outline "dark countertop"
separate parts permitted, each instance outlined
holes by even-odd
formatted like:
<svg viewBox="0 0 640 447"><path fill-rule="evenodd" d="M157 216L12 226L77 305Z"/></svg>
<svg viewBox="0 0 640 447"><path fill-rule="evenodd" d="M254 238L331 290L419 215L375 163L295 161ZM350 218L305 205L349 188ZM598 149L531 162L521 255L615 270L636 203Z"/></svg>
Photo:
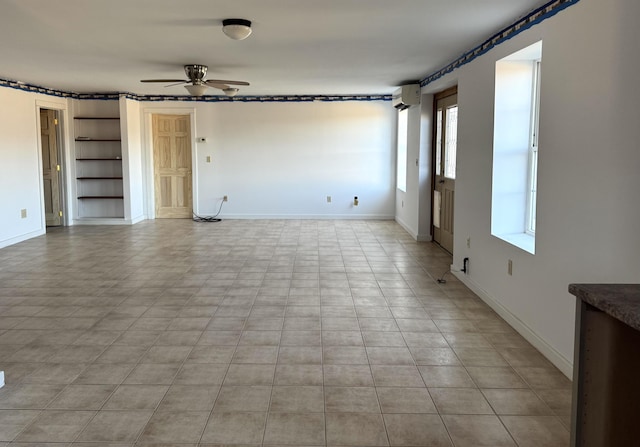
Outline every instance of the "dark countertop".
<svg viewBox="0 0 640 447"><path fill-rule="evenodd" d="M602 311L635 329L640 331L640 284L569 284L569 292L578 298Z"/></svg>

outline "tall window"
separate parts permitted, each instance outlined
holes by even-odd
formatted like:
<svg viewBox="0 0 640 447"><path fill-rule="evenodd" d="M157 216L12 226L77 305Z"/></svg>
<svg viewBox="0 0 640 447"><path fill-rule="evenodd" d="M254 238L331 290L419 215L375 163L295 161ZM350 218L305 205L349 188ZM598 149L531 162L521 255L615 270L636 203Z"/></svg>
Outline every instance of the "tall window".
<svg viewBox="0 0 640 447"><path fill-rule="evenodd" d="M495 71L494 135L493 154L491 228L491 234L534 255L535 248L537 193L539 121L542 42L540 41L496 62Z"/></svg>
<svg viewBox="0 0 640 447"><path fill-rule="evenodd" d="M406 109L398 111L397 149L397 188L406 193L407 165L407 140L408 134L407 130L408 126L408 121L407 117L409 111Z"/></svg>
<svg viewBox="0 0 640 447"><path fill-rule="evenodd" d="M534 75L532 97L533 103L531 117L531 135L530 139L528 171L529 176L528 180L527 225L526 232L535 236L536 220L537 184L538 155L539 110L540 94L540 60L537 60L534 65Z"/></svg>

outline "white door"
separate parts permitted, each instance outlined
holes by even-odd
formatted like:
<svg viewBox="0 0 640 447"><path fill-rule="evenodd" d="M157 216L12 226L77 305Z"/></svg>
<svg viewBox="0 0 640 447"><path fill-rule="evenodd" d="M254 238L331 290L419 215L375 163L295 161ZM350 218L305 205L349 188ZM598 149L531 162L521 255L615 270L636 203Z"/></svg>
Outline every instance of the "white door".
<svg viewBox="0 0 640 447"><path fill-rule="evenodd" d="M441 245L444 249L451 253L453 252L453 236L456 166L457 130L458 115L457 94L457 88L446 91L436 96L436 122L434 139L435 143L435 169L434 176L435 180L433 200L434 207L433 214L433 229L434 241Z"/></svg>

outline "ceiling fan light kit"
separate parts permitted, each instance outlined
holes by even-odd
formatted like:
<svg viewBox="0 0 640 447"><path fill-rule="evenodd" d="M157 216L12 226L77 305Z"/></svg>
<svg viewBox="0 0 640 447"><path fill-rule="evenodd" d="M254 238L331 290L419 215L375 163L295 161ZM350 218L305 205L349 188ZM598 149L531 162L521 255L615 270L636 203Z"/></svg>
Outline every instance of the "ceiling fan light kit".
<svg viewBox="0 0 640 447"><path fill-rule="evenodd" d="M195 84L193 85L186 85L184 86L191 96L202 96L205 94L209 87L207 85L203 84Z"/></svg>
<svg viewBox="0 0 640 447"><path fill-rule="evenodd" d="M244 19L240 19L235 18L231 19L224 19L222 23L223 23L223 32L230 38L234 40L243 40L247 38L252 32L251 25L251 21Z"/></svg>
<svg viewBox="0 0 640 447"><path fill-rule="evenodd" d="M224 89L223 90L224 94L229 97L233 97L236 96L239 91L239 89L237 88L229 87Z"/></svg>

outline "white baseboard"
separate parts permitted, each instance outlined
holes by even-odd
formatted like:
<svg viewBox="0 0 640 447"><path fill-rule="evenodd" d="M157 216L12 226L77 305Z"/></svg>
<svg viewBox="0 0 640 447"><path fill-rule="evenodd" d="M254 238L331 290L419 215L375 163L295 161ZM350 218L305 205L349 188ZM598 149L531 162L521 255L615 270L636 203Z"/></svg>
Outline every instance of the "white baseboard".
<svg viewBox="0 0 640 447"><path fill-rule="evenodd" d="M454 275L477 295L521 335L538 350L566 376L572 381L573 376L573 362L567 359L514 314L496 299L491 296L468 276L461 272L458 267L452 265L451 270Z"/></svg>
<svg viewBox="0 0 640 447"><path fill-rule="evenodd" d="M405 229L413 239L418 240L418 234L411 228L400 218L397 216L395 216L394 219L403 229Z"/></svg>
<svg viewBox="0 0 640 447"><path fill-rule="evenodd" d="M395 219L392 215L378 214L296 214L225 214L218 217L224 220L238 219L239 220L249 220L253 219L258 220L274 220L278 219L285 220L311 220L315 219L322 220L391 220ZM208 214L202 214L205 216Z"/></svg>
<svg viewBox="0 0 640 447"><path fill-rule="evenodd" d="M47 231L44 229L40 229L38 230L21 235L11 238L0 241L0 248L2 248L19 243L38 236L44 235Z"/></svg>
<svg viewBox="0 0 640 447"><path fill-rule="evenodd" d="M131 219L117 218L83 218L75 219L73 222L74 225L132 225L141 221L144 220L144 217L140 218Z"/></svg>

